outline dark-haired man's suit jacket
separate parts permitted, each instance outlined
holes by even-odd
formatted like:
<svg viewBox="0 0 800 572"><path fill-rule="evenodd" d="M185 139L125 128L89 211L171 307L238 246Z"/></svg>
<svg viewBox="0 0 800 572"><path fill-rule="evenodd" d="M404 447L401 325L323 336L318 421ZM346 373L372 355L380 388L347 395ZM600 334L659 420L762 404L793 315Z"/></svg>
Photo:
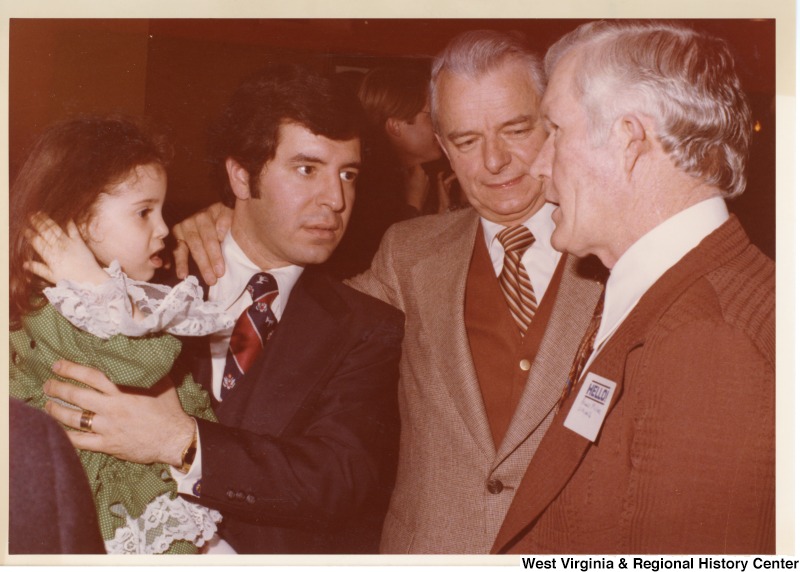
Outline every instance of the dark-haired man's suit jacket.
<svg viewBox="0 0 800 572"><path fill-rule="evenodd" d="M775 553L775 264L752 245L734 216L665 273L646 293L586 370L618 383L607 416L594 444L562 425L578 392L565 402L533 458L495 542L494 551L535 554L570 553Z"/></svg>
<svg viewBox="0 0 800 572"><path fill-rule="evenodd" d="M309 268L298 278L281 319L269 343L238 386L215 408L219 424L198 420L202 452L201 503L222 511L221 536L240 553L344 553L377 551L377 538L394 474L397 450L396 380L403 328L402 314L387 305L355 291ZM202 339L186 340L182 358L189 358L196 379L210 391L210 362L207 342Z"/></svg>

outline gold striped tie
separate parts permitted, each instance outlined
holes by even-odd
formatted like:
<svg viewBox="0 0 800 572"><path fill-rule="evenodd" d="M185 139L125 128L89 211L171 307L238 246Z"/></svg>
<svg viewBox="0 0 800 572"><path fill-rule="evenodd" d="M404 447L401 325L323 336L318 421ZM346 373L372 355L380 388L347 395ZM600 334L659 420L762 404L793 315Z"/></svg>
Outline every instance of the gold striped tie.
<svg viewBox="0 0 800 572"><path fill-rule="evenodd" d="M569 373L566 385L563 390L558 404L559 408L566 401L571 391L577 384L580 379L587 362L594 349L594 345L601 321L604 307L605 287L604 287L597 304L595 310L580 344Z"/></svg>
<svg viewBox="0 0 800 572"><path fill-rule="evenodd" d="M535 239L529 229L523 225L518 225L513 227L506 228L497 234L497 238L502 245L505 251L503 266L498 279L512 315L520 331L520 335L524 335L537 309L537 302L530 279L521 260L524 253L533 243Z"/></svg>

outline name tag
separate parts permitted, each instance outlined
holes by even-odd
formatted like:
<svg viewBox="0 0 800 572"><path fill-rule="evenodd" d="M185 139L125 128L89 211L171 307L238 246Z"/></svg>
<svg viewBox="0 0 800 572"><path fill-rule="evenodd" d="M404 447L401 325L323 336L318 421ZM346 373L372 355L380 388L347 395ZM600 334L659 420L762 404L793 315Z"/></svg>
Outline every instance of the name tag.
<svg viewBox="0 0 800 572"><path fill-rule="evenodd" d="M564 422L564 426L589 440L594 442L597 436L608 411L609 405L617 384L592 372L588 373L572 406Z"/></svg>

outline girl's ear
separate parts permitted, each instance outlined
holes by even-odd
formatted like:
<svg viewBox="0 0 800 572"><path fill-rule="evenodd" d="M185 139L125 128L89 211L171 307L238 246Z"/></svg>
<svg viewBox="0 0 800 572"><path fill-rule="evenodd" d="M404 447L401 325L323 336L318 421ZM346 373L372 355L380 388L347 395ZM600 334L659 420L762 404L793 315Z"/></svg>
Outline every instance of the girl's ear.
<svg viewBox="0 0 800 572"><path fill-rule="evenodd" d="M79 223L75 223L75 226L83 242L89 245L93 242L100 242L105 239L104 233L98 230L99 222L98 217L91 213L85 220Z"/></svg>
<svg viewBox="0 0 800 572"><path fill-rule="evenodd" d="M81 239L86 243L92 238L93 234L91 229L93 225L93 217L90 216L84 221L78 224L76 222L76 226L80 235Z"/></svg>

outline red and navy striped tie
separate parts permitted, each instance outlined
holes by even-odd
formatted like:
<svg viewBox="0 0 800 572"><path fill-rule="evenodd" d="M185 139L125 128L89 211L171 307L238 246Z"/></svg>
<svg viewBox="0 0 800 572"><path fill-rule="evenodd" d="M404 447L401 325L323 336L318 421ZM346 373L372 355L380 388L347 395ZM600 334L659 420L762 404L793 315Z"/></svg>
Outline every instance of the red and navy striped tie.
<svg viewBox="0 0 800 572"><path fill-rule="evenodd" d="M278 288L274 277L268 273L262 272L254 275L250 280L246 288L252 298L253 302L240 316L235 324L228 349L221 390L222 400L235 387L244 376L249 367L254 363L265 344L269 340L276 325L277 321L270 305L278 295Z"/></svg>

